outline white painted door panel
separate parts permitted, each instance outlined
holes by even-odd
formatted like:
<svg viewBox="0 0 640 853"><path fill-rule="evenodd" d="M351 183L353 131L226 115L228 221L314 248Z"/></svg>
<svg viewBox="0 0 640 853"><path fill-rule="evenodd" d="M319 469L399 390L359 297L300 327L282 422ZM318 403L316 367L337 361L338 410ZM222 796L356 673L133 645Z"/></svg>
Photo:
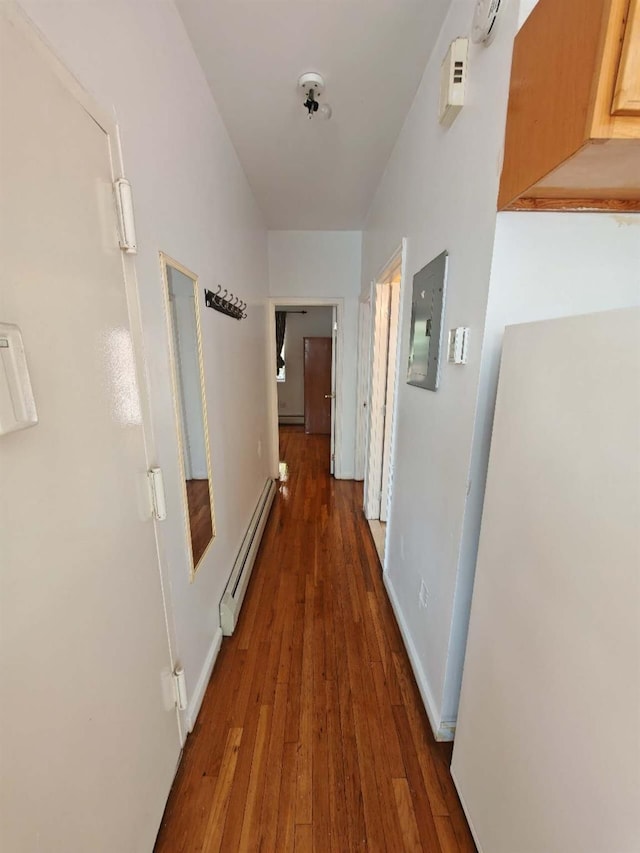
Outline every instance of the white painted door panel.
<svg viewBox="0 0 640 853"><path fill-rule="evenodd" d="M368 420L368 408L371 331L370 302L360 301L359 306L358 339L357 409L356 441L355 462L355 480L363 480L365 475Z"/></svg>
<svg viewBox="0 0 640 853"><path fill-rule="evenodd" d="M2 674L0 704L0 849L10 851L137 853L151 850L181 748L175 712L162 688L168 684L169 654L146 475L147 465L122 266L113 207L110 138L53 71L51 62L20 26L0 15L0 185L1 319L21 326L40 421L34 428L0 438L0 649Z"/></svg>

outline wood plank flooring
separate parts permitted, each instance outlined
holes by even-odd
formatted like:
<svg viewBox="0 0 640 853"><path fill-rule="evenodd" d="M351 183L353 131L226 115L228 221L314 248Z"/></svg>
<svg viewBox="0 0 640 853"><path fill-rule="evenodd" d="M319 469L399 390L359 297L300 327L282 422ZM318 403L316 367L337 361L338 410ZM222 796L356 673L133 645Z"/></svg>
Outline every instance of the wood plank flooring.
<svg viewBox="0 0 640 853"><path fill-rule="evenodd" d="M288 465L265 534L235 634L223 643L194 732L189 736L156 843L156 853L191 851L306 851L346 853L354 850L468 853L476 851L449 773L451 746L434 742L382 581L378 559L362 510L362 485L328 476L328 436L305 436L301 427L282 427L280 456Z"/></svg>

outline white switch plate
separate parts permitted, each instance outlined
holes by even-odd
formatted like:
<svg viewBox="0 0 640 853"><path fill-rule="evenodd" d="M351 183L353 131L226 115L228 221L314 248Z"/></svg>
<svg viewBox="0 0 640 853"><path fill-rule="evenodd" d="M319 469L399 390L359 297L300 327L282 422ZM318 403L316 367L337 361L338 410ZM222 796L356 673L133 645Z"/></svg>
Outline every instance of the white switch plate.
<svg viewBox="0 0 640 853"><path fill-rule="evenodd" d="M21 332L17 325L0 322L0 435L34 426L39 422L24 350Z"/></svg>
<svg viewBox="0 0 640 853"><path fill-rule="evenodd" d="M449 331L449 339L448 358L449 362L456 364L467 364L467 355L469 331L469 327L458 327Z"/></svg>

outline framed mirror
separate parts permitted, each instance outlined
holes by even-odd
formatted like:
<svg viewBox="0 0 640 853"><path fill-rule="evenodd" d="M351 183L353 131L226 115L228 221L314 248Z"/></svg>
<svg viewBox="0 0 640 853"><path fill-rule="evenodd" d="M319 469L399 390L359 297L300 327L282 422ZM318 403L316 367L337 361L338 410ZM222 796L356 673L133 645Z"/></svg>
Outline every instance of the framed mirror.
<svg viewBox="0 0 640 853"><path fill-rule="evenodd" d="M186 526L191 558L191 579L193 579L205 553L215 537L215 522L205 394L200 322L198 278L196 274L161 252L160 257L164 287L172 369L174 405L180 453L180 462L184 487L183 500Z"/></svg>

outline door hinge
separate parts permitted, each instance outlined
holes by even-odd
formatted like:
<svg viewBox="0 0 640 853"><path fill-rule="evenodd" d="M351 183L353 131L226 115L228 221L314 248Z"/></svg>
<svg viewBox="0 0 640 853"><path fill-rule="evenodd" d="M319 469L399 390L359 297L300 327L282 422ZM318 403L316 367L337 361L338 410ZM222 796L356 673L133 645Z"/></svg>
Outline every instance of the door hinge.
<svg viewBox="0 0 640 853"><path fill-rule="evenodd" d="M155 467L147 471L151 495L153 516L157 520L165 520L167 516L164 484L162 472L160 467Z"/></svg>
<svg viewBox="0 0 640 853"><path fill-rule="evenodd" d="M184 669L182 666L177 666L173 673L176 707L180 710L186 710L188 703L186 684Z"/></svg>
<svg viewBox="0 0 640 853"><path fill-rule="evenodd" d="M331 460L334 461L335 461L335 455L333 452L331 455Z"/></svg>

